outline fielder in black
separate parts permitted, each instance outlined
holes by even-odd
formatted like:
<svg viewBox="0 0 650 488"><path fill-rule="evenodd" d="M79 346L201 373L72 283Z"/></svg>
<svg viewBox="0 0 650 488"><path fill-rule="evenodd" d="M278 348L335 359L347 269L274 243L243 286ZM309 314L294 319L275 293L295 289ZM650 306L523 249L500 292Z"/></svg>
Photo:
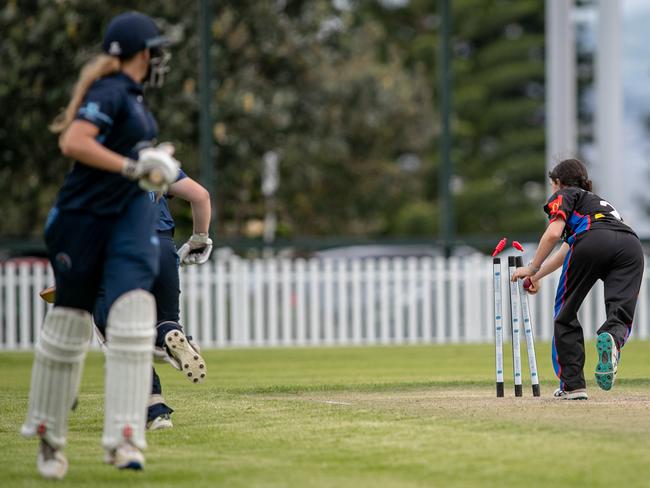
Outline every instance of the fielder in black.
<svg viewBox="0 0 650 488"><path fill-rule="evenodd" d="M584 400L588 398L583 370L585 359L583 331L577 316L578 310L586 296L598 279L603 281L607 319L598 330L597 345L598 360L594 378L601 389L610 390L614 383L620 351L629 337L644 269L644 257L639 239L611 204L592 192L592 185L584 165L576 159L567 159L558 164L549 174L554 193L544 207L550 222L540 241L534 259L525 267L518 268L513 275L513 281L530 276L529 293L537 293L538 281L562 266L562 272L558 286L555 303L553 351L553 364L561 386L553 395L559 399ZM546 260L560 238L563 242L559 250Z"/></svg>

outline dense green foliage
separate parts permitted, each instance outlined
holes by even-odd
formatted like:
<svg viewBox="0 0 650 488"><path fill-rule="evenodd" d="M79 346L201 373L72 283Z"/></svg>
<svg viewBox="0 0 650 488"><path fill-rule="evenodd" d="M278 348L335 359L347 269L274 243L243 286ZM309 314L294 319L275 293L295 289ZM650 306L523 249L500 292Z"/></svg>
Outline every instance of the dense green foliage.
<svg viewBox="0 0 650 488"><path fill-rule="evenodd" d="M452 2L453 152L456 225L460 235L529 232L539 229L544 221L538 207L543 198L544 138L544 6L536 0L510 1L457 0ZM433 92L437 89L438 19L435 15L435 2L415 0L400 9L391 12L372 3L371 14L381 19L388 34L383 49L399 47L405 65L411 71L424 71ZM434 135L424 156L429 165L426 179L434 183L438 169L438 142ZM435 202L437 185L429 185L423 199Z"/></svg>
<svg viewBox="0 0 650 488"><path fill-rule="evenodd" d="M6 201L0 209L0 236L31 237L40 236L46 216L71 162L61 155L57 145L57 137L48 131L48 124L67 103L81 65L100 50L101 34L111 16L138 5L149 7L181 32L193 32L195 28L194 2L188 0L183 2L81 1L10 0L0 4L0 66L0 105L3 115L0 121L0 191ZM195 160L197 105L192 80L196 72L196 38L192 34L174 48L175 59L185 60L186 66L171 73L168 84L161 93L151 93L150 104L158 118L163 137L172 139L180 145L179 150L187 160ZM196 164L190 164L190 172L196 171Z"/></svg>
<svg viewBox="0 0 650 488"><path fill-rule="evenodd" d="M649 484L644 474L650 460L650 417L646 414L650 392L650 342L631 341L624 349L616 387L610 392L599 391L588 374L589 401L568 403L550 398L557 384L551 371L549 343L538 344L542 398L533 398L526 383L525 398L514 398L510 382L505 398L494 398L494 347L488 344L390 347L263 349L209 351L206 355L209 377L204 385L192 385L169 366L160 366L165 396L174 409L174 429L149 433L145 472L122 472L102 463L103 363L100 353L92 353L87 361L77 410L71 414L67 452L71 464L64 486L83 487L268 487L495 487L610 486L641 487ZM36 441L22 439L18 432L26 411L31 353L0 353L0 458L4 460L2 487L53 486L37 477L35 466ZM595 349L588 343L587 370L595 364Z"/></svg>
<svg viewBox="0 0 650 488"><path fill-rule="evenodd" d="M214 135L216 147L218 235L241 236L264 216L264 199L260 189L262 157L269 150L280 154L281 183L277 198L280 235L291 237L310 235L403 236L437 236L438 115L436 111L438 23L434 1L413 0L400 6L394 2L364 1L288 0L279 2L215 1L212 40ZM101 30L111 16L128 8L139 9L165 21L166 28L180 39L173 48L173 69L165 87L146 96L159 121L162 139L174 141L187 172L199 180L197 76L198 72L197 1L8 0L0 8L0 106L6 115L0 122L0 190L6 198L0 216L1 236L39 237L42 224L70 162L59 154L55 137L47 131L47 125L66 102L82 62L98 50ZM535 0L454 0L453 11L454 147L456 219L460 236L537 232L542 224L540 209L544 161L543 101L543 4ZM180 226L187 230L191 216L186 206L174 204Z"/></svg>

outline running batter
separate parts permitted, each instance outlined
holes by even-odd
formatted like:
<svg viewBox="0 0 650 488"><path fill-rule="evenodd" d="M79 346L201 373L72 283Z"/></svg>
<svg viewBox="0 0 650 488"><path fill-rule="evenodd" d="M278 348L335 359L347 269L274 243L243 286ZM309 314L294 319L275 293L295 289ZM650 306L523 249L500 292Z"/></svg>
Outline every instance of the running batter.
<svg viewBox="0 0 650 488"><path fill-rule="evenodd" d="M26 437L38 437L37 470L46 479L63 479L68 471L68 462L63 450L66 443L69 412L77 396L86 352L92 331L91 315L99 290L103 288L108 312L103 445L104 461L121 469L142 469L144 465L146 410L150 383L156 319L155 300L149 291L158 273L159 241L156 232L157 213L146 191L163 191L178 178L179 164L165 149L152 147L158 133L157 124L144 99L143 82L159 85L166 70L168 57L162 48L168 43L150 16L130 11L115 17L106 30L102 46L105 53L96 56L83 68L68 106L52 125L52 130L60 135L59 143L63 153L76 161L67 175L46 223L44 236L55 277L57 290L54 307L46 316L35 351L27 416L21 430Z"/></svg>

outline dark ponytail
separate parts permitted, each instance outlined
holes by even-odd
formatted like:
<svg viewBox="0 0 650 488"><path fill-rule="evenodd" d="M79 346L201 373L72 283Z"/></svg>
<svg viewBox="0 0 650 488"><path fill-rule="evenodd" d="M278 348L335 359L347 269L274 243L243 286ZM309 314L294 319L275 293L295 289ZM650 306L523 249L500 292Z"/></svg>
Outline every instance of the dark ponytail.
<svg viewBox="0 0 650 488"><path fill-rule="evenodd" d="M558 180L560 184L569 187L577 187L587 191L592 191L592 182L588 176L587 170L583 163L576 159L565 159L558 164L547 174L551 180Z"/></svg>

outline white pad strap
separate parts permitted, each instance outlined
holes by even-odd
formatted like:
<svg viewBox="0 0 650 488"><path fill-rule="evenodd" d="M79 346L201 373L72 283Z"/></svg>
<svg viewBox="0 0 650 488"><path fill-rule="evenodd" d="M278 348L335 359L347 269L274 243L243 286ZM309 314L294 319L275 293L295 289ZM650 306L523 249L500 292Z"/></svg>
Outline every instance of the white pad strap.
<svg viewBox="0 0 650 488"><path fill-rule="evenodd" d="M145 434L146 414L152 379L152 356L154 345L156 311L154 298L149 292L142 290L134 290L121 295L111 307L108 317L107 324L106 374L105 391L105 419L102 443L105 449L111 450L128 441L139 449L146 448Z"/></svg>
<svg viewBox="0 0 650 488"><path fill-rule="evenodd" d="M21 430L22 434L27 437L39 435L54 448L61 448L65 445L69 413L78 393L86 351L92 334L91 315L85 311L64 307L55 307L46 316L35 351L27 418Z"/></svg>

